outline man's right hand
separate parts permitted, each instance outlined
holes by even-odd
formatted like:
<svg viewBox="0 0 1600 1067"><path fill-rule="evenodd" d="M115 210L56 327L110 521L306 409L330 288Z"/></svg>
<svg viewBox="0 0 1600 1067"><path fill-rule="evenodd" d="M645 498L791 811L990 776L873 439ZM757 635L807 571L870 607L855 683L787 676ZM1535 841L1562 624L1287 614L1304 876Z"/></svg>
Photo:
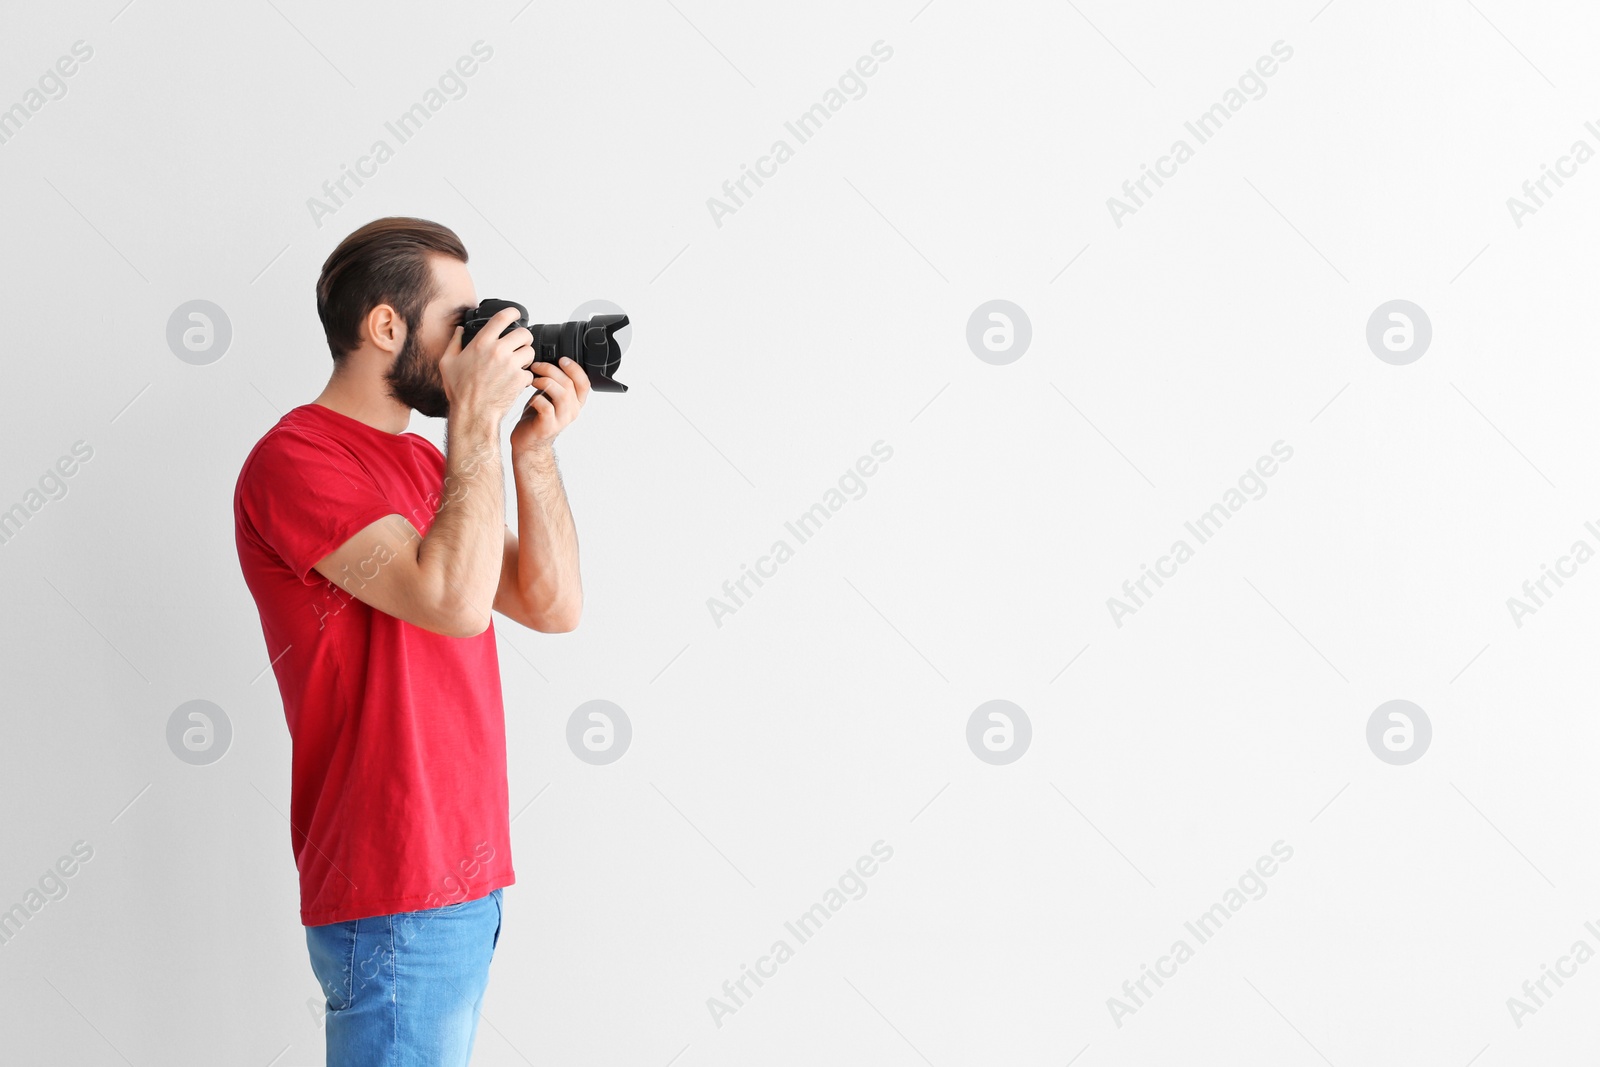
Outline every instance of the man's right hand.
<svg viewBox="0 0 1600 1067"><path fill-rule="evenodd" d="M518 316L517 308L511 306L496 313L465 348L460 345L464 328L457 326L449 347L438 362L443 388L449 401L451 415L480 416L497 426L522 392L533 384L534 374L525 368L531 355L532 333L522 326L503 336L499 336Z"/></svg>

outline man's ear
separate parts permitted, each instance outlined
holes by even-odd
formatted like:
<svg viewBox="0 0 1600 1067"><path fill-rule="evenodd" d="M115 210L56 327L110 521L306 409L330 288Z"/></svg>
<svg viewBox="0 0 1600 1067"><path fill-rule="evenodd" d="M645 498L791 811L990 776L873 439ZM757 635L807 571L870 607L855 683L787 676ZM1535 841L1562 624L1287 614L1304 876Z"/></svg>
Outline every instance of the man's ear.
<svg viewBox="0 0 1600 1067"><path fill-rule="evenodd" d="M397 354L405 344L405 327L403 318L389 304L379 304L372 308L363 319L363 334L374 346L387 353Z"/></svg>

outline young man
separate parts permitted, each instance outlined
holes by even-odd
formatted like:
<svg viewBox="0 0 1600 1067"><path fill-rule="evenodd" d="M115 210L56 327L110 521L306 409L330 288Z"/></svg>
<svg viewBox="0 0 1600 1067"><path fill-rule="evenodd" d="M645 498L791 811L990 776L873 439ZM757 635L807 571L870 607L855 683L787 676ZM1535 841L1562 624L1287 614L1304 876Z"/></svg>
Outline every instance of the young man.
<svg viewBox="0 0 1600 1067"><path fill-rule="evenodd" d="M576 533L552 451L552 440L579 415L591 388L580 365L532 362L531 333L522 327L500 337L517 312L501 311L463 350L461 320L478 303L461 241L446 227L415 218L383 218L352 232L327 258L316 288L317 306L335 366L321 395L284 415L247 456L234 493L236 544L244 576L257 605L292 741L290 824L312 969L326 992L327 1063L332 1067L377 1064L467 1065L500 924L502 888L512 882L503 708L491 609L539 632L566 632L578 625L582 601ZM505 525L501 422L528 386L538 387L510 434L518 529ZM406 430L411 410L446 419L446 453Z"/></svg>

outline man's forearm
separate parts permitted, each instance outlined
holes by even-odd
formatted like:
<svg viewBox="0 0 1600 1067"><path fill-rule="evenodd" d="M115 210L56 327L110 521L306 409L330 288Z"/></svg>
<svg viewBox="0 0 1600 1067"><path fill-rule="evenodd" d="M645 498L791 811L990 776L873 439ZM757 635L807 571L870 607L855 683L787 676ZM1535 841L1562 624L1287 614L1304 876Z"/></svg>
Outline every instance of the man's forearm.
<svg viewBox="0 0 1600 1067"><path fill-rule="evenodd" d="M434 594L446 613L462 621L464 628L478 633L487 628L503 561L504 489L498 423L477 417L451 417L447 425L446 468L442 502L418 551L418 563L436 584Z"/></svg>
<svg viewBox="0 0 1600 1067"><path fill-rule="evenodd" d="M513 470L517 499L518 525L518 588L528 614L546 630L569 630L576 626L581 613L582 595L576 530L552 448L546 446L513 453Z"/></svg>

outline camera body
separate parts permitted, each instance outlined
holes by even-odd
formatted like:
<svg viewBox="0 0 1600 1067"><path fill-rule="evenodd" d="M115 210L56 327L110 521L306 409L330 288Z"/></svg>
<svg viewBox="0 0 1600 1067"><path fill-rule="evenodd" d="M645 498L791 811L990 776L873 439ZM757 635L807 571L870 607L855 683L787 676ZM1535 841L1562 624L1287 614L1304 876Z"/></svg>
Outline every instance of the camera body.
<svg viewBox="0 0 1600 1067"><path fill-rule="evenodd" d="M621 349L614 334L630 322L626 314L598 314L588 320L549 324L529 324L527 308L517 302L488 298L467 314L463 322L462 347L466 346L494 315L506 308L515 307L519 313L519 317L502 332L502 336L519 327L527 328L532 333L536 361L558 364L561 357L570 357L586 371L593 390L604 392L626 392L628 387L613 378L620 365Z"/></svg>

